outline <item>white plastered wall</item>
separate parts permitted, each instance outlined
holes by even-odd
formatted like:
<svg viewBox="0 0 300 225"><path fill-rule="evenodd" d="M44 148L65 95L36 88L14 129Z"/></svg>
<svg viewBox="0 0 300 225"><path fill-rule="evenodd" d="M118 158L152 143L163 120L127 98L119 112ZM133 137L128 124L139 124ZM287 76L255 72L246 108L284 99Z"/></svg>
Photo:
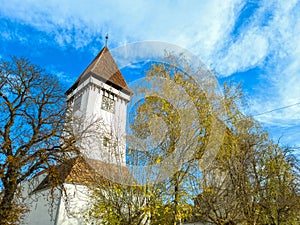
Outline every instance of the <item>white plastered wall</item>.
<svg viewBox="0 0 300 225"><path fill-rule="evenodd" d="M91 77L79 85L67 98L71 98L73 95L75 99L81 96L81 106L79 110L75 112L75 116L78 116L84 118L85 127L90 126L90 128L87 137L81 140L80 145L81 151L89 158L100 160L106 162L126 165L126 116L127 104L130 100L130 96L92 77ZM115 108L114 113L108 112L102 109L101 110L102 96L104 95L115 100ZM105 137L111 138L111 146L107 147L103 146L103 138Z"/></svg>
<svg viewBox="0 0 300 225"><path fill-rule="evenodd" d="M56 225L56 219L60 196L60 192L58 190L54 191L52 196L56 196L55 197L52 205L51 203L51 194L49 189L42 190L32 193L32 192L41 181L45 178L46 174L41 175L37 176L30 181L27 181L22 184L23 190L23 195L25 199L25 202L29 210L28 214L25 215L25 218L22 224L35 225Z"/></svg>

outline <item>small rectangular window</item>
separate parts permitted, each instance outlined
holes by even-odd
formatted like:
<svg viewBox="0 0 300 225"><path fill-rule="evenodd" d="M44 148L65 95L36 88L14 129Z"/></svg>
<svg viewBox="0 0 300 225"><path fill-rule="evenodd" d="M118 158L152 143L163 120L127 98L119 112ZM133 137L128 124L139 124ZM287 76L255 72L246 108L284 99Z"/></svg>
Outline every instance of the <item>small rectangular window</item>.
<svg viewBox="0 0 300 225"><path fill-rule="evenodd" d="M105 147L109 147L110 143L110 139L107 137L103 137L103 146Z"/></svg>
<svg viewBox="0 0 300 225"><path fill-rule="evenodd" d="M77 97L74 102L73 107L73 112L78 111L76 110L80 110L82 98L82 94L81 96Z"/></svg>

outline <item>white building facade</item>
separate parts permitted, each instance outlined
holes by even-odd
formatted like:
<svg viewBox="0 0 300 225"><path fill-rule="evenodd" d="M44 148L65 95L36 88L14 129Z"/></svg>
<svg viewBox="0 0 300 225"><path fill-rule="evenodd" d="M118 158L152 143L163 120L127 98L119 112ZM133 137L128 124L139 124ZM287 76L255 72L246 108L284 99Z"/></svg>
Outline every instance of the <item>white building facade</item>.
<svg viewBox="0 0 300 225"><path fill-rule="evenodd" d="M89 162L99 165L120 165L126 169L126 108L132 94L127 84L107 47L104 47L71 87L66 92L68 102L74 114L74 118L81 122L77 125L80 130L90 127L85 139L80 139L78 145L83 156L79 158L71 160L67 165L59 165L58 169L64 170L64 174L63 179L65 191L63 192L56 190L54 194L56 197L51 207L50 202L51 191L48 182L47 174L42 174L35 177L35 187L26 187L24 191L30 194L26 201L31 210L24 220L24 224L35 225L73 225L88 224L82 216L82 212L87 210L89 199L89 190L84 184L80 184L80 177L78 182L71 182L70 174L78 166L84 170L90 166Z"/></svg>

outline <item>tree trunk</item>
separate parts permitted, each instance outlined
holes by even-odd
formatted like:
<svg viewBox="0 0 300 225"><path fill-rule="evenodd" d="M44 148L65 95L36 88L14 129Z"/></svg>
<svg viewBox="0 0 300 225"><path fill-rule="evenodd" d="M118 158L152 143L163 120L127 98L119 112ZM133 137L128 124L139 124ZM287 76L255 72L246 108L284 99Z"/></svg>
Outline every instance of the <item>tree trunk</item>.
<svg viewBox="0 0 300 225"><path fill-rule="evenodd" d="M180 201L179 196L179 187L177 173L174 178L175 182L174 183L174 225L178 225L178 211L179 199ZM179 224L181 224L180 221Z"/></svg>
<svg viewBox="0 0 300 225"><path fill-rule="evenodd" d="M14 196L17 191L17 186L16 182L9 182L7 186L10 186L5 188L2 194L3 194L3 197L0 206L0 223L1 225L5 225L9 224L11 225L16 223L14 223L17 219L18 218L14 218L18 216L18 215L13 206Z"/></svg>

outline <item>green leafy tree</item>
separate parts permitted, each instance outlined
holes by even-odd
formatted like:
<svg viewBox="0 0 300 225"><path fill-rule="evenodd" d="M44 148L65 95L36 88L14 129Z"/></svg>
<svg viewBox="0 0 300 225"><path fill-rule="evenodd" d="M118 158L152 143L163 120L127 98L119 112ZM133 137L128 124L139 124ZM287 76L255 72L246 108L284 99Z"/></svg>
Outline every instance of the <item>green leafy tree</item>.
<svg viewBox="0 0 300 225"><path fill-rule="evenodd" d="M224 126L216 119L220 109L217 109L217 105L221 107L220 101L222 100L216 92L216 83L210 79L211 73L202 64L197 67L192 67L184 56L176 56L168 54L164 63L153 64L151 68L147 73L145 80L147 84L145 88L141 88L140 92L146 95L142 102L137 109L137 114L134 121L131 125L134 134L137 139L130 143L134 147L132 150L132 158L137 161L149 166L155 165L160 167L159 173L163 179L153 182L161 182L165 187L164 200L170 209L168 224L180 224L191 216L193 199L199 192L201 188L195 188L195 184L199 183L201 178L201 172L199 164L210 142L217 136L222 143L222 132L215 132L218 134L212 138L212 128L218 124L218 129L222 130ZM204 82L200 84L198 78ZM151 90L147 87L150 86Z"/></svg>
<svg viewBox="0 0 300 225"><path fill-rule="evenodd" d="M196 212L200 217L204 221L216 224L294 224L299 223L299 194L299 180L297 180L297 163L295 158L287 151L271 141L266 132L262 131L259 125L251 118L241 113L238 107L241 94L240 90L224 85L225 102L228 116L226 120L227 129L224 141L214 162L208 170L204 172L203 180L201 183L202 192L196 199Z"/></svg>
<svg viewBox="0 0 300 225"><path fill-rule="evenodd" d="M234 224L299 224L299 173L296 160L277 144L273 143L268 136L252 118L241 113L243 105L243 99L240 87L224 84L224 96L217 95L216 82L210 79L210 72L200 66L195 68L182 56L175 56L171 54L166 57L167 63L159 63L153 64L145 79L146 85L141 87L140 92L145 98L137 104L135 117L131 119L131 131L128 135L128 155L129 163L138 166L149 169L140 185L133 187L128 187L112 184L112 188L103 192L103 184L96 185L101 193L94 196L95 206L92 211L93 216L100 212L102 220L113 221L117 224L131 224L129 220L137 224L135 218L141 219L141 215L147 215L147 223L152 224L181 224L185 221L194 219L213 224L225 225ZM131 201L129 199L143 199L143 204ZM134 209L134 213L130 212L123 209ZM204 81L199 84L198 76ZM119 206L117 211L115 205Z"/></svg>
<svg viewBox="0 0 300 225"><path fill-rule="evenodd" d="M131 225L160 224L167 224L170 208L164 204L162 196L163 192L159 188L148 185L130 185L130 186L105 180L100 183L98 182L93 183L91 188L92 192L92 207L87 211L85 217L88 222L94 221L95 225L101 221L102 224Z"/></svg>

